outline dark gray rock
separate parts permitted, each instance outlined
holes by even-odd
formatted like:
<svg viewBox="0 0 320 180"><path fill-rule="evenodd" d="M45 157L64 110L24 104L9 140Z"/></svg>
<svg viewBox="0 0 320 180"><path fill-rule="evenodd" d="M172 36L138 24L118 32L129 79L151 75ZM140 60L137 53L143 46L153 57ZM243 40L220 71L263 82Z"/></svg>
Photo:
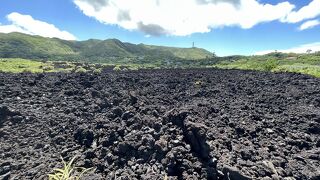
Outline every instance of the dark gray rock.
<svg viewBox="0 0 320 180"><path fill-rule="evenodd" d="M249 180L253 179L249 177L242 174L241 173L239 170L233 167L232 167L225 165L223 168L224 179L227 180Z"/></svg>

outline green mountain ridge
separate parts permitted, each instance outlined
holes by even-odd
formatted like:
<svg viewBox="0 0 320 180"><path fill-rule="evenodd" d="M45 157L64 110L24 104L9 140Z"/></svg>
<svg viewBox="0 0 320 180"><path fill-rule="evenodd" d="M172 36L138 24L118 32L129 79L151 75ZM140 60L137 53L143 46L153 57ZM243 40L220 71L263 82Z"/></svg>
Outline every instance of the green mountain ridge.
<svg viewBox="0 0 320 180"><path fill-rule="evenodd" d="M159 46L140 44L134 44L121 41L117 39L111 39L103 40L91 39L83 41L69 41L56 38L47 38L39 36L29 35L15 32L6 34L0 32L0 58L19 58L53 60L80 61L104 62L104 60L110 62L110 59L117 59L134 58L138 59L149 58L153 58L165 60L169 59L172 60L176 59L189 60L199 60L209 58L214 55L210 52L201 48L183 48Z"/></svg>
<svg viewBox="0 0 320 180"><path fill-rule="evenodd" d="M60 54L75 54L76 52L69 46L62 41L58 39L54 38L46 38L39 36L33 36L20 33L12 33L6 34L0 33L0 57L21 57L28 58L28 56L32 56L37 55L41 57L44 56Z"/></svg>

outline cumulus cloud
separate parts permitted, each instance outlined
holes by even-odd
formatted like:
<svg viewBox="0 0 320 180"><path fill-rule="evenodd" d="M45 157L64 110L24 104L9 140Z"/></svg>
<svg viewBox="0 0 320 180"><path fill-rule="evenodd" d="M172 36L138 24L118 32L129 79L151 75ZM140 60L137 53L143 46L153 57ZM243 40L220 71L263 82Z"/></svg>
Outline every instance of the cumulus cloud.
<svg viewBox="0 0 320 180"><path fill-rule="evenodd" d="M316 26L320 25L320 21L318 20L310 20L305 22L299 27L299 29L300 31L312 28Z"/></svg>
<svg viewBox="0 0 320 180"><path fill-rule="evenodd" d="M100 10L100 8L105 6L109 4L109 0L81 0L84 2L90 3L95 10Z"/></svg>
<svg viewBox="0 0 320 180"><path fill-rule="evenodd" d="M145 34L155 36L159 36L166 33L166 30L164 29L160 26L155 24L151 24L145 25L141 22L139 22L138 25L138 29L145 33Z"/></svg>
<svg viewBox="0 0 320 180"><path fill-rule="evenodd" d="M33 20L33 16L20 14L16 12L14 12L8 15L7 16L8 21L12 24L6 25L0 25L0 32L2 33L19 32L32 35L37 35L45 37L50 37L50 38L54 37L67 40L75 40L76 38L75 36L70 33L66 31L62 31L60 30L52 24L51 24L41 21L34 19Z"/></svg>
<svg viewBox="0 0 320 180"><path fill-rule="evenodd" d="M313 43L301 45L297 47L289 48L290 49L277 50L277 52L290 53L306 53L308 49L309 50L312 50L310 51L315 52L320 51L320 42L316 42L314 43ZM256 52L255 55L260 55L269 54L267 53L275 52L275 50L266 50L264 51Z"/></svg>
<svg viewBox="0 0 320 180"><path fill-rule="evenodd" d="M283 19L282 18L282 22L294 23L301 22L301 21L314 18L320 15L320 0L314 0L307 5L298 10L299 11L294 11L289 14L288 15L288 16Z"/></svg>
<svg viewBox="0 0 320 180"><path fill-rule="evenodd" d="M276 20L285 20L288 15L293 12L295 6L288 2L282 2L274 5L270 4L264 4L257 0L170 0L110 0L73 0L77 7L86 15L94 18L102 23L116 25L129 30L136 30L141 31L149 35L160 35L164 34L169 35L183 36L195 33L202 33L209 32L213 29L228 26L238 26L245 29L251 28L259 23L268 22Z"/></svg>

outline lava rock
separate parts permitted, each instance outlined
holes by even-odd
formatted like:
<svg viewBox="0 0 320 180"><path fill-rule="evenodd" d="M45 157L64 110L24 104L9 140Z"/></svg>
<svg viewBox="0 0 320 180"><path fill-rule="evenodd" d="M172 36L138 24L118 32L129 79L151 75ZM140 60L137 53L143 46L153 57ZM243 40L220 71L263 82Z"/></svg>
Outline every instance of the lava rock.
<svg viewBox="0 0 320 180"><path fill-rule="evenodd" d="M11 171L11 166L9 165L5 165L7 166L1 166L0 169L0 175L3 175Z"/></svg>
<svg viewBox="0 0 320 180"><path fill-rule="evenodd" d="M127 111L123 113L121 117L123 120L127 120L133 117L134 115L134 113L129 111Z"/></svg>
<svg viewBox="0 0 320 180"><path fill-rule="evenodd" d="M123 112L122 108L118 107L116 107L112 109L112 112L115 117L121 117L123 113Z"/></svg>
<svg viewBox="0 0 320 180"><path fill-rule="evenodd" d="M23 117L18 115L14 115L16 116L13 116L10 118L11 122L16 123L20 123L23 119Z"/></svg>
<svg viewBox="0 0 320 180"><path fill-rule="evenodd" d="M195 152L195 153L199 154L200 157L206 160L208 160L210 157L210 148L206 141L206 129L207 129L204 125L197 123L187 122L185 128L184 133L186 137L188 142L190 143L191 147Z"/></svg>
<svg viewBox="0 0 320 180"><path fill-rule="evenodd" d="M84 145L88 147L93 143L94 138L94 134L92 130L85 129L81 128L79 128L78 130L77 128L75 135L74 133L74 138L79 144Z"/></svg>
<svg viewBox="0 0 320 180"><path fill-rule="evenodd" d="M233 167L232 167L225 165L223 168L224 179L227 180L249 180L253 179L249 177L242 174L241 173L240 171Z"/></svg>
<svg viewBox="0 0 320 180"><path fill-rule="evenodd" d="M3 180L9 180L11 176L11 172L7 172L6 174L0 175L0 179Z"/></svg>
<svg viewBox="0 0 320 180"><path fill-rule="evenodd" d="M180 111L176 109L174 109L170 110L170 111L166 113L165 118L167 118L169 122L171 122L176 125L180 127L183 127L184 125L184 121L188 115L190 113L187 111Z"/></svg>

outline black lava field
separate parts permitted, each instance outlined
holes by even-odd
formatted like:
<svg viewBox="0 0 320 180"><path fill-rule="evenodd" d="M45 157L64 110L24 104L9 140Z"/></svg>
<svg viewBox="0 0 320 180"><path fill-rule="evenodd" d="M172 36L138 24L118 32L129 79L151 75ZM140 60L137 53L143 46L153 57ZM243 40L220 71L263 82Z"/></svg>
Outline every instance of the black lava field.
<svg viewBox="0 0 320 180"><path fill-rule="evenodd" d="M207 69L191 69L189 70L146 70L119 72L105 70L100 74L80 73L16 74L0 73L0 179L48 179L48 174L61 167L61 157L68 161L77 155L76 166L89 168L94 167L95 171L86 175L83 179L112 179L127 180L144 179L148 180L195 179L222 179L229 180L264 179L282 179L289 180L320 179L320 79L298 74L257 72L251 71Z"/></svg>

